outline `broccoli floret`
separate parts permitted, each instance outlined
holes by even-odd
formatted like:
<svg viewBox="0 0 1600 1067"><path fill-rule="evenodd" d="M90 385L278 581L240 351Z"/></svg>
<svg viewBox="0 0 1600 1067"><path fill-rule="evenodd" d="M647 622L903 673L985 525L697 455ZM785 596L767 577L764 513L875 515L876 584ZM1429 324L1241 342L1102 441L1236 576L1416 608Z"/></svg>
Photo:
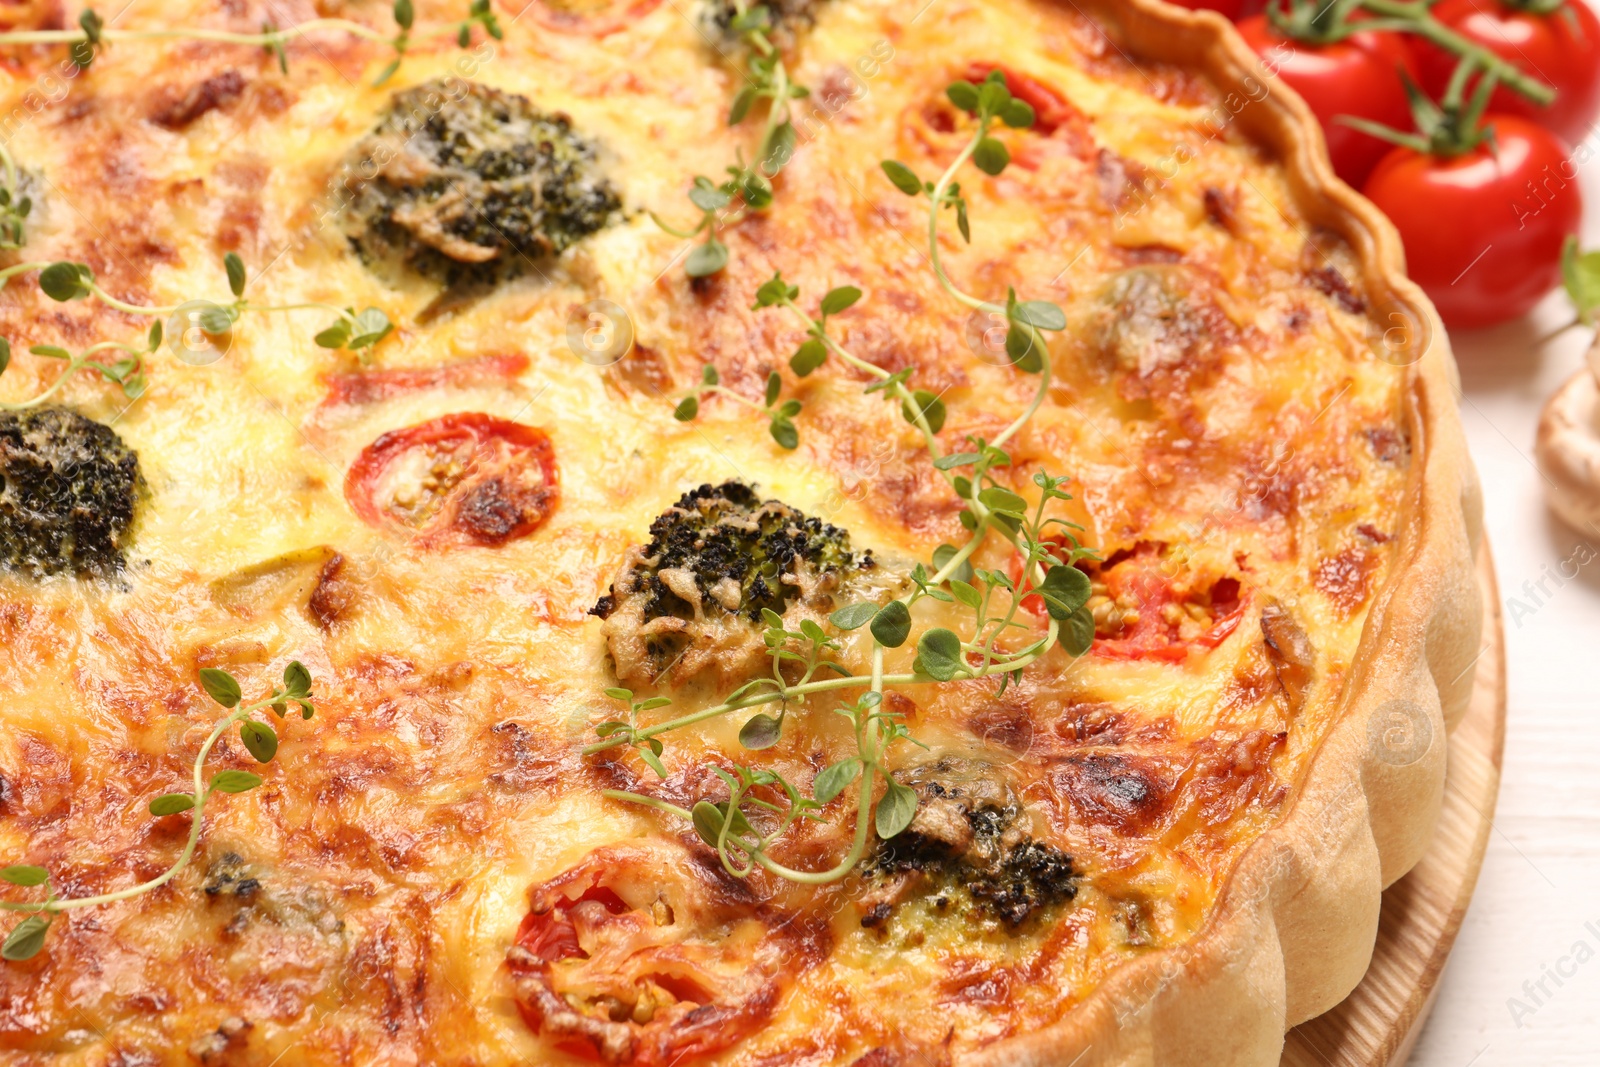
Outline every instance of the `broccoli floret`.
<svg viewBox="0 0 1600 1067"><path fill-rule="evenodd" d="M38 578L65 573L106 579L125 568L124 543L143 484L136 455L110 428L63 408L0 413L0 566Z"/></svg>
<svg viewBox="0 0 1600 1067"><path fill-rule="evenodd" d="M1009 928L1018 929L1039 911L1074 900L1079 880L1071 855L1031 837L1024 807L1000 771L984 761L947 756L897 776L918 793L918 810L910 826L897 837L882 842L863 870L869 880L879 884L867 895L877 903L868 910L862 924L875 927L888 917L894 902L912 894L965 895L979 912L999 919Z"/></svg>
<svg viewBox="0 0 1600 1067"><path fill-rule="evenodd" d="M607 621L603 628L620 680L654 682L667 672L679 682L714 664L728 678L746 671L764 654L762 611L772 610L796 626L800 617L821 618L834 608L835 595L849 576L875 568L871 552L853 552L848 532L775 500L761 501L748 486L732 480L720 486L703 485L685 495L651 524L649 544L631 549L617 580L590 612Z"/></svg>
<svg viewBox="0 0 1600 1067"><path fill-rule="evenodd" d="M363 180L345 224L351 243L369 265L404 268L448 286L489 284L521 274L532 260L558 253L617 218L621 199L599 169L595 142L575 132L567 115L539 111L526 97L459 79L443 79L397 93L379 124L354 150L347 168Z"/></svg>

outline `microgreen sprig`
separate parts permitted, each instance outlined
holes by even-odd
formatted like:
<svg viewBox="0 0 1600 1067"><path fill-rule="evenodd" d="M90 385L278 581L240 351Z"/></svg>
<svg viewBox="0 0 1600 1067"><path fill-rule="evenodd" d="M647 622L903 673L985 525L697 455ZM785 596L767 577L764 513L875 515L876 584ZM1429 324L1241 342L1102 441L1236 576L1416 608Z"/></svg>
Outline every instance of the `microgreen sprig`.
<svg viewBox="0 0 1600 1067"><path fill-rule="evenodd" d="M769 374L764 391L764 403L760 404L721 384L719 374L714 365L704 364L700 383L677 403L674 409L674 417L679 421L691 421L697 417L701 401L708 396L721 395L761 413L769 417L769 431L773 439L782 447L788 450L797 449L799 442L798 430L792 419L802 410L802 402L792 398L779 403L782 384L780 375L775 372Z"/></svg>
<svg viewBox="0 0 1600 1067"><path fill-rule="evenodd" d="M707 277L723 270L729 261L729 248L717 237L718 229L739 221L745 211L760 212L770 208L774 197L773 178L788 163L796 147L797 135L790 118L789 101L809 96L809 89L792 81L780 53L767 36L772 27L772 14L766 6L741 7L730 26L747 46L746 84L736 93L730 106L728 126L739 125L761 102L766 104L765 121L753 160L746 162L741 151L736 154L736 163L725 168L729 177L719 184L704 175L694 177L688 196L701 218L692 229L674 228L652 212L655 223L668 233L686 240L705 235L685 260L685 270L691 278ZM740 206L730 212L736 200Z"/></svg>
<svg viewBox="0 0 1600 1067"><path fill-rule="evenodd" d="M144 348L108 341L91 345L75 355L58 346L32 345L28 351L37 356L65 361L67 366L41 393L28 400L14 403L0 402L0 410L24 410L40 406L50 400L68 379L80 370L87 369L118 385L128 400L138 399L148 387L146 360L159 349L163 338L163 325L158 321L150 326ZM8 368L11 358L11 344L6 338L0 336L0 375ZM110 363L95 357L104 352L122 352L124 356Z"/></svg>
<svg viewBox="0 0 1600 1067"><path fill-rule="evenodd" d="M246 792L263 784L261 776L241 770L222 770L206 781L203 768L215 744L236 723L242 745L259 764L273 761L279 747L278 735L271 725L251 716L270 708L281 720L293 704L307 720L315 715L310 671L296 660L284 667L282 687L274 687L267 697L243 706L241 686L227 671L209 667L200 671L200 683L211 698L230 713L217 723L201 747L193 765L193 792L164 794L149 801L148 810L157 819L192 810L190 831L183 850L168 869L149 881L118 891L88 897L60 898L50 883L50 874L43 866L15 865L0 869L0 879L17 887L43 887L46 899L32 902L0 901L0 909L28 915L11 930L0 949L0 957L13 961L28 960L42 949L54 916L68 910L100 906L149 893L168 883L191 862L198 843L205 809L214 793L235 794Z"/></svg>
<svg viewBox="0 0 1600 1067"><path fill-rule="evenodd" d="M939 259L938 224L942 210L954 209L960 234L970 242L970 217L954 175L967 160L994 176L1010 163L1004 144L989 135L995 120L1017 129L1033 124L1032 107L1012 97L998 72L980 86L960 80L946 90L952 102L977 116L975 135L937 183L924 183L902 163L885 162L884 172L904 193L930 197L929 240L934 268L945 291L969 308L1004 312L1009 323L1007 349L1017 369L1040 375L1034 397L1022 414L992 441L968 435L965 451L945 454L939 438L948 414L941 398L912 384L914 367L892 373L856 356L829 334L828 319L856 305L863 293L851 285L827 291L814 317L799 306L800 290L777 273L758 289L754 307L786 309L800 320L807 335L789 361L801 378L818 371L832 354L873 380L863 389L900 402L901 415L921 433L933 467L964 503L958 517L970 536L963 545L939 545L930 567L918 562L908 576L909 590L883 604L862 600L842 606L827 619L838 635L865 628L870 636L871 678L859 678L835 657L844 644L813 620L790 632L776 613L764 611L771 676L748 681L709 707L643 726L638 713L671 705L669 697L651 697L649 710L628 691L611 692L630 705L629 718L601 724L599 740L581 750L588 756L625 745L635 748L658 775L666 776L661 735L744 710L779 704L777 715L759 709L740 729L741 746L758 752L780 742L788 709L821 694L866 688L855 700L832 709L852 720L857 753L829 766L814 779L810 798L771 769L715 769L729 791L728 801L699 803L691 810L639 793L607 791L605 795L688 819L732 875L746 877L757 867L797 882L816 884L842 879L861 860L873 834L889 840L909 827L917 807L916 792L897 780L885 761L889 747L901 739L917 744L902 716L885 708L884 693L889 686L997 679L1000 694L1057 643L1071 657L1086 654L1094 638L1090 580L1075 564L1097 556L1077 540L1082 528L1055 514L1057 502L1070 501L1066 478L1036 472L1033 503L996 475L1013 465L1004 446L1038 410L1048 392L1051 370L1042 333L1066 328L1062 309L1045 301L1019 301L1011 288L1002 307L958 290ZM798 871L773 859L770 849L796 821L820 819L818 812L859 777L860 789L851 849L825 871ZM885 674L885 654L912 641L912 607L925 598L970 611L967 637L947 627L931 627L916 636L911 672ZM975 568L970 560L992 535L1008 543L1022 556L1025 588L1018 588L1004 572ZM718 387L715 369L707 367L700 388L678 404L678 418L694 418L700 396ZM1039 596L1048 619L1043 636L1016 615L1028 596ZM775 373L769 380L767 408L776 401L781 383ZM1021 632L1022 643L1011 648L1004 639ZM877 778L884 780L883 795L874 801Z"/></svg>
<svg viewBox="0 0 1600 1067"><path fill-rule="evenodd" d="M52 300L63 303L90 298L124 313L161 319L197 302L200 306L197 316L198 326L209 335L226 335L245 312L285 312L310 309L326 311L336 316L334 322L316 334L314 338L319 347L350 350L367 359L373 347L390 333L394 327L384 311L369 306L361 311L318 302L301 302L279 305L255 304L244 296L248 275L242 259L231 251L222 258L232 300L225 303L203 301L161 306L135 305L113 296L100 285L89 265L70 261L19 263L0 270L0 289L17 275L37 271L39 288ZM151 330L152 353L161 341L159 330Z"/></svg>
<svg viewBox="0 0 1600 1067"><path fill-rule="evenodd" d="M339 32L394 48L395 55L373 84L382 85L394 74L412 43L414 16L413 0L394 0L392 11L397 31L391 35L346 18L317 18L289 27L280 28L270 21L263 23L260 33L251 34L197 27L126 30L108 28L93 7L80 13L78 30L17 30L0 32L0 45L67 44L72 61L80 69L89 69L99 54L111 43L160 40L193 40L258 47L276 58L282 71L288 73L287 44L323 32ZM455 36L461 48L469 46L473 25L481 26L488 35L500 40L504 33L487 0L472 0L467 16L458 23L432 31L430 36Z"/></svg>

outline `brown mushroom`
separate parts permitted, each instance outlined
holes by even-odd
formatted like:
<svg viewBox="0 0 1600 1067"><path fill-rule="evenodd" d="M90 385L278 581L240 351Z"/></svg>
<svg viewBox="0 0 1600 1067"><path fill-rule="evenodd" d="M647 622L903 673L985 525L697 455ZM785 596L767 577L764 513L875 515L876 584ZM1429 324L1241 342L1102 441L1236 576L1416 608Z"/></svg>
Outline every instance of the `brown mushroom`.
<svg viewBox="0 0 1600 1067"><path fill-rule="evenodd" d="M1588 353L1588 366L1578 372L1550 397L1543 410L1537 433L1536 452L1540 466L1547 480L1547 496L1552 509L1566 522L1580 529L1591 528L1600 523L1600 338Z"/></svg>

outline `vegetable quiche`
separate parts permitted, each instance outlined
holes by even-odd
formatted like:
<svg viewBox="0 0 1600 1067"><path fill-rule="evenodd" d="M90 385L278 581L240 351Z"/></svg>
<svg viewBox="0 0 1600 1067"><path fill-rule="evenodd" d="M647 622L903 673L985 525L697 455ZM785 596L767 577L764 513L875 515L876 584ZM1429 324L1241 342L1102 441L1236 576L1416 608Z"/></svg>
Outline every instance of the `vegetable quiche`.
<svg viewBox="0 0 1600 1067"><path fill-rule="evenodd" d="M1463 707L1478 635L1476 489L1454 416L1452 365L1435 314L1401 273L1394 232L1330 173L1314 123L1218 20L1144 0L1082 5L1047 0L738 0L173 2L108 13L40 1L0 9L6 98L0 207L0 864L0 1047L11 1064L1276 1064L1285 1029L1336 1004L1366 969L1382 890L1422 854L1440 800L1447 726Z"/></svg>

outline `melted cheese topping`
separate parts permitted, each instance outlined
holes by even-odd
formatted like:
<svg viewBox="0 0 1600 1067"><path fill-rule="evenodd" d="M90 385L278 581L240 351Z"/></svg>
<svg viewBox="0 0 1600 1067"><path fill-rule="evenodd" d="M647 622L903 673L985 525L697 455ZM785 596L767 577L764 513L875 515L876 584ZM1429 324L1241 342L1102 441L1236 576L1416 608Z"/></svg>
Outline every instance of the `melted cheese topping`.
<svg viewBox="0 0 1600 1067"><path fill-rule="evenodd" d="M1407 459L1399 370L1378 359L1349 251L1307 222L1278 165L1233 130L1218 90L1187 71L1134 61L1080 12L1038 0L946 0L931 9L879 0L826 0L791 55L800 142L771 210L729 229L730 270L691 286L678 242L644 213L687 222L689 176L717 175L754 134L725 121L740 76L670 3L606 38L554 33L513 15L503 43L418 42L390 87L370 88L386 50L333 33L291 45L288 75L258 49L194 43L120 43L72 79L57 49L11 50L7 136L37 202L27 257L84 260L121 299L161 304L226 293L220 255L236 249L252 267L251 300L383 307L398 325L371 369L436 368L497 356L508 373L415 376L412 388L329 393L331 376L371 373L312 343L321 312L246 315L216 363L158 354L139 402L81 374L60 395L138 451L147 483L124 587L0 577L0 858L49 866L63 896L111 892L163 871L180 849L188 818L150 819L148 798L181 786L217 711L195 682L198 667L225 666L256 694L296 657L314 674L321 714L288 723L262 789L211 804L195 863L159 893L62 917L34 961L0 965L0 1045L35 1063L555 1063L583 1057L525 1022L508 958L530 891L622 841L694 841L678 823L600 796L620 784L689 800L715 792L704 762L741 757L734 720L669 738L665 785L636 762L580 758L612 683L593 606L651 520L689 487L734 478L847 530L892 571L961 536L957 500L932 473L912 428L837 361L801 382L786 367L801 332L779 313L749 311L755 286L780 268L809 301L844 283L867 295L834 323L842 343L891 371L910 366L951 408L945 441L996 433L1024 407L1036 382L968 342L987 330L941 293L927 264L923 210L883 180L881 157L936 175L969 135L942 88L976 64L1002 63L1065 101L1053 131L1003 131L1015 163L998 179L963 171L974 240L941 234L950 273L967 289L998 299L1006 286L1065 307L1071 328L1049 339L1056 384L1013 450L1019 489L1041 468L1074 476L1071 516L1110 564L1151 567L1177 604L1236 581L1239 619L1213 643L1166 658L1096 652L1074 664L1058 651L1000 697L979 683L904 690L910 725L934 750L975 754L1007 768L1040 837L1071 854L1084 877L1076 899L1020 932L925 894L864 927L861 878L814 892L762 881L718 891L776 928L804 917L807 947L752 1034L698 1058L733 1064L952 1056L1059 1017L1123 962L1195 934L1240 850L1276 820L1335 708L1396 528ZM629 217L470 306L419 324L433 289L382 284L349 252L338 228L340 163L399 88L452 73L523 94L600 140ZM378 435L454 412L480 412L545 430L560 466L561 502L536 534L492 548L425 549L359 520L342 493L347 468ZM0 295L0 325L15 347L140 337L147 323L91 302L57 305L16 281ZM709 399L693 424L671 417L705 361L752 398L773 369L804 404L799 451L783 452L742 405ZM850 751L835 717L818 706L765 755L798 782ZM638 343L622 363L593 367L567 343L597 299L625 308ZM119 28L182 24L255 30L255 6L171 2L128 11ZM0 397L33 396L61 364L18 354ZM822 830L797 838L787 861L830 864L844 843ZM419 28L458 18L457 4L417 3ZM259 768L230 740L209 767ZM271 5L280 24L318 13L300 2ZM376 6L328 6L379 23Z"/></svg>

